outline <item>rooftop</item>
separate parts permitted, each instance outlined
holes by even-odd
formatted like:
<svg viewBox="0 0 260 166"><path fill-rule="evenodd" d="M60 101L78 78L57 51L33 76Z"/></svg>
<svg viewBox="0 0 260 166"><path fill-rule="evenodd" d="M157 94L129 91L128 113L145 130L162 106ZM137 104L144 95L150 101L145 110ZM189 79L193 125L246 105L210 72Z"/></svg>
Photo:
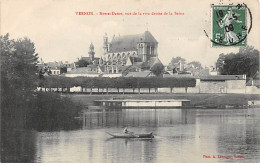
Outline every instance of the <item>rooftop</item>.
<svg viewBox="0 0 260 166"><path fill-rule="evenodd" d="M135 35L130 35L114 37L111 42L110 45L109 53L118 52L133 51L137 51L137 44L140 43L158 43L157 41L149 31L145 31L144 33Z"/></svg>
<svg viewBox="0 0 260 166"><path fill-rule="evenodd" d="M130 72L124 77L148 77L151 73L151 71L143 71L139 72Z"/></svg>
<svg viewBox="0 0 260 166"><path fill-rule="evenodd" d="M66 73L67 74L98 74L98 72L96 71L90 71L88 67L80 67L82 68L78 68L74 70L72 70Z"/></svg>
<svg viewBox="0 0 260 166"><path fill-rule="evenodd" d="M246 79L245 75L218 75L214 76L210 75L212 76L202 76L199 78L203 81L218 81L233 80L244 80Z"/></svg>

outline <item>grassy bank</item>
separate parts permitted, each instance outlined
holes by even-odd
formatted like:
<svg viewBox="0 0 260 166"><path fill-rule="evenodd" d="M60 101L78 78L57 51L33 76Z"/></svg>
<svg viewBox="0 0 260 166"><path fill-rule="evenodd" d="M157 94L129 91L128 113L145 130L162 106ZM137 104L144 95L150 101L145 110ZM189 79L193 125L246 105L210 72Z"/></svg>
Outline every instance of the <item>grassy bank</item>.
<svg viewBox="0 0 260 166"><path fill-rule="evenodd" d="M135 99L186 99L191 100L191 106L194 107L218 108L223 108L226 106L233 106L236 108L240 108L240 107L248 105L248 101L251 100L260 100L260 95L254 94L255 95L245 94L127 94L125 95L121 94L99 95L69 94L69 95L74 102L81 103L82 105L89 106L93 105L95 100L107 99L114 98Z"/></svg>

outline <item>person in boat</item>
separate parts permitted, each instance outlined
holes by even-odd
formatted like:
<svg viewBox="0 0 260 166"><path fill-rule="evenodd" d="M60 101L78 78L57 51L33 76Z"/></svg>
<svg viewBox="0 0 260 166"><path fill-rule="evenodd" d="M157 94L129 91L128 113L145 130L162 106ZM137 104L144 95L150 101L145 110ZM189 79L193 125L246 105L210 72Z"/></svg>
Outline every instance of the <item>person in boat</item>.
<svg viewBox="0 0 260 166"><path fill-rule="evenodd" d="M125 126L124 131L125 134L134 135L134 132L128 131L128 127L126 127Z"/></svg>

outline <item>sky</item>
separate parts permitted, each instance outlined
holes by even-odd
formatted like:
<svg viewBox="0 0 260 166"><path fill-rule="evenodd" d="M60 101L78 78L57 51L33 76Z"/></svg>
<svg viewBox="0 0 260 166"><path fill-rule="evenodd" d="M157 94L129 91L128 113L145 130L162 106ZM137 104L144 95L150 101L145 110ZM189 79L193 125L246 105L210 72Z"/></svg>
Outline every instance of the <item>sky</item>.
<svg viewBox="0 0 260 166"><path fill-rule="evenodd" d="M11 38L15 39L19 38L28 37L35 43L36 51L45 62L58 61L66 61L73 62L82 56L88 56L89 45L92 41L95 47L96 57L100 57L103 53L103 37L106 32L110 42L113 35L118 36L140 34L144 32L148 29L159 43L158 46L158 55L163 64L167 66L173 57L181 56L189 62L194 61L200 61L204 67L214 65L220 53L238 52L239 47L211 47L211 43L205 35L204 30L210 35L211 33L211 4L237 4L243 2L239 0L183 0L179 1L175 0L39 0L0 0L1 10L1 27L0 31L1 35L9 33ZM259 49L259 0L250 0L245 3L252 12L253 18L253 24L252 29L247 38L247 44ZM104 15L77 15L76 12L92 12L96 13L101 12L131 12L150 13L167 12L169 15L114 15L110 16ZM184 15L175 15L175 12L184 13Z"/></svg>

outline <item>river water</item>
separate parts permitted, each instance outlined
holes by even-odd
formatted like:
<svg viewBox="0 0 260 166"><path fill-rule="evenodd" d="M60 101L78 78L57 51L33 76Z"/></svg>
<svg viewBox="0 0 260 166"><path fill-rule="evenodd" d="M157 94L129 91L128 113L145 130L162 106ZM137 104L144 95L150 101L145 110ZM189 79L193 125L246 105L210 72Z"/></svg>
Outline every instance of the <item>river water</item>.
<svg viewBox="0 0 260 166"><path fill-rule="evenodd" d="M260 113L259 109L194 109L124 109L122 110L99 110L85 111L83 115L83 125L81 129L70 131L42 132L34 132L28 131L10 135L10 140L14 139L17 145L8 153L3 154L6 159L24 162L86 162L90 163L95 162L118 162L120 163L129 162L133 163L152 162L156 163L161 162L260 162ZM106 132L122 132L126 125L130 131L138 133L145 133L154 132L155 139L125 139L111 138Z"/></svg>

